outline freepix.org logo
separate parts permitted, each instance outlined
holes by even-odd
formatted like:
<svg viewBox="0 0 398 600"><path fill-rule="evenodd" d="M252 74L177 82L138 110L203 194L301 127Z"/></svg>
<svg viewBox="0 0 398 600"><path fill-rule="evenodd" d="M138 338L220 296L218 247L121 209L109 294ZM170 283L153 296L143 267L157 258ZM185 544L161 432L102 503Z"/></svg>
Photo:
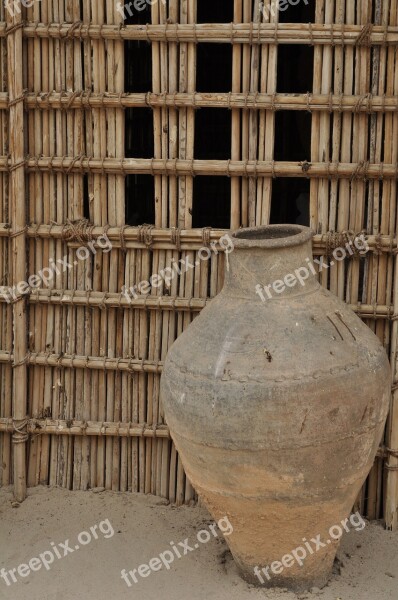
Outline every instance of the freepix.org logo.
<svg viewBox="0 0 398 600"><path fill-rule="evenodd" d="M123 19L127 19L129 15L131 18L134 14L134 11L141 12L147 8L147 6L151 6L155 4L160 1L164 4L166 3L166 0L133 0L124 4L122 2L118 2L116 7L118 12L122 15Z"/></svg>
<svg viewBox="0 0 398 600"><path fill-rule="evenodd" d="M268 18L270 14L274 17L278 11L284 12L291 6L296 6L302 2L306 5L309 5L309 0L273 0L269 3L259 2L259 12L263 14L264 18Z"/></svg>
<svg viewBox="0 0 398 600"><path fill-rule="evenodd" d="M20 6L24 6L25 8L29 8L33 6L36 1L42 1L40 0L4 0L4 5L6 9L13 18L16 14L20 14L22 10Z"/></svg>

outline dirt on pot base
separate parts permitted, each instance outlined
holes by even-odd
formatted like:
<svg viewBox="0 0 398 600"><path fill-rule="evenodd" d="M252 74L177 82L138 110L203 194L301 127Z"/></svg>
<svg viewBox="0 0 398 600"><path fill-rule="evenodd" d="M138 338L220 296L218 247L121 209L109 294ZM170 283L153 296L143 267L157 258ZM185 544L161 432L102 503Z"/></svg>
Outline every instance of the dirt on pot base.
<svg viewBox="0 0 398 600"><path fill-rule="evenodd" d="M16 574L18 581L9 586L0 578L0 600L74 600L79 597L88 600L126 599L151 600L263 600L295 600L299 599L346 600L396 600L398 587L398 534L385 531L379 523L368 524L363 531L352 531L343 538L332 578L327 587L298 595L282 590L258 589L242 580L218 528L207 543L197 542L199 531L211 531L212 520L205 508L195 507L174 508L160 498L124 493L100 492L71 492L57 488L39 487L29 491L28 500L17 508L12 508L12 494L10 489L0 489L0 569L10 570L56 548L62 557L66 540L70 549L65 557L55 559L47 571L44 567L23 578ZM140 569L147 577L135 575L138 582L129 587L121 577L121 569L134 570L172 548L171 542L180 549L182 557L173 561L168 571L165 567L156 572ZM184 542L194 549L184 557ZM77 551L78 539L83 542ZM83 531L89 535L78 537ZM202 539L209 537L202 533Z"/></svg>

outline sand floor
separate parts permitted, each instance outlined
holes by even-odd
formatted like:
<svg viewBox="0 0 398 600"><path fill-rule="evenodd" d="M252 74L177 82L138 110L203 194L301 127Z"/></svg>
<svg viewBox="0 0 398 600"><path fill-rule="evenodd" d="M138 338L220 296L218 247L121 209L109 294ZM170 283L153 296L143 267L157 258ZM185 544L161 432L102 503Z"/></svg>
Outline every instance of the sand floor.
<svg viewBox="0 0 398 600"><path fill-rule="evenodd" d="M121 577L121 569L133 570L171 548L170 542L177 544L189 537L190 548L194 546L198 532L209 527L213 522L205 509L196 507L175 508L156 497L104 492L71 492L59 489L41 487L29 490L29 498L20 507L13 507L11 489L0 489L0 569L10 570L31 562L33 570L28 575L25 567L20 568L23 578L15 571L16 584L8 574L9 587L4 579L0 579L0 600L107 600L111 599L166 600L243 600L247 599L294 600L298 598L319 598L323 600L385 600L398 598L398 534L387 532L377 523L368 524L361 532L353 531L344 536L332 580L326 588L299 595L282 590L272 591L254 588L241 580L224 541L212 535L210 540L172 563L168 571L164 566L157 572L142 570L146 577L141 577L136 573L137 583L130 582L131 588ZM53 555L54 561L47 570L38 558L42 553L49 564ZM159 568L156 560L152 566ZM56 558L56 550L61 558Z"/></svg>

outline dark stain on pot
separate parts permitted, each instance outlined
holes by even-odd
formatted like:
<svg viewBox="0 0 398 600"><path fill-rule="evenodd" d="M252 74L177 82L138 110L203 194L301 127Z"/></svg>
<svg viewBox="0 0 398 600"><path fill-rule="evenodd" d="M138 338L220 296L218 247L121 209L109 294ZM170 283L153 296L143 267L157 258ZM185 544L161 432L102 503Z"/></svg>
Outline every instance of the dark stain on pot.
<svg viewBox="0 0 398 600"><path fill-rule="evenodd" d="M273 359L273 358L270 352L266 349L264 349L264 353L269 363L271 363Z"/></svg>
<svg viewBox="0 0 398 600"><path fill-rule="evenodd" d="M329 416L332 421L335 421L338 416L339 412L339 408L335 408L329 412Z"/></svg>
<svg viewBox="0 0 398 600"><path fill-rule="evenodd" d="M305 425L309 412L308 409L303 420L300 431L300 435L303 432Z"/></svg>

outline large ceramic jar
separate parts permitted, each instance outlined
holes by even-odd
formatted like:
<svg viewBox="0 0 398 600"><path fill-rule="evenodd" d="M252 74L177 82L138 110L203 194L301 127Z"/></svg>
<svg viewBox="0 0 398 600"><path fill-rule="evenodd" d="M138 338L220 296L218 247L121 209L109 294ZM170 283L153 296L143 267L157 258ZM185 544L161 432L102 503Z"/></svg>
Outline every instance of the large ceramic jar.
<svg viewBox="0 0 398 600"><path fill-rule="evenodd" d="M371 467L382 436L388 410L390 391L390 369L385 351L373 333L347 306L318 283L312 263L312 232L308 228L292 225L240 230L232 235L234 250L229 256L229 265L223 290L201 313L175 343L168 354L161 383L161 396L168 424L190 480L215 519L228 517L234 530L227 541L243 577L254 584L277 585L298 590L325 584L331 573L338 542L330 533L348 516ZM305 559L298 561L286 558L299 546L307 550ZM316 540L322 540L322 546L315 547Z"/></svg>

